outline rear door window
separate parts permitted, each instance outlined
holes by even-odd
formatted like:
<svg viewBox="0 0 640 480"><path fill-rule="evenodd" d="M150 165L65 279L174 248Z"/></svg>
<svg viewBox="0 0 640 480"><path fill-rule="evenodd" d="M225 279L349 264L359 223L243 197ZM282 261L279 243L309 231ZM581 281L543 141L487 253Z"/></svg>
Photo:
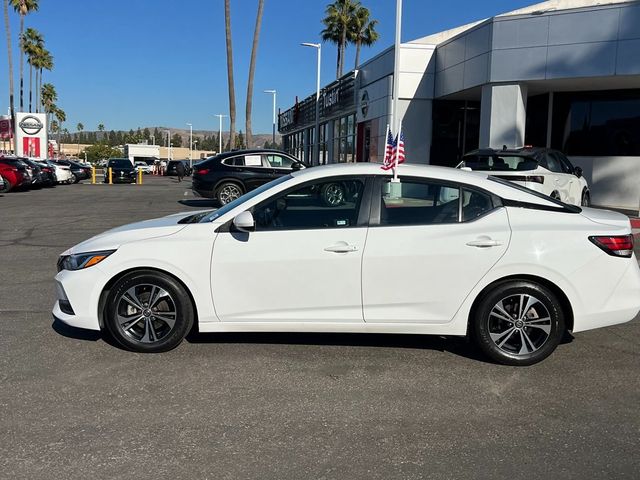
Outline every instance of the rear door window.
<svg viewBox="0 0 640 480"><path fill-rule="evenodd" d="M538 165L537 161L533 158L519 155L498 154L492 155L479 155L469 155L464 157L464 166L473 170L488 171L516 171L535 170Z"/></svg>

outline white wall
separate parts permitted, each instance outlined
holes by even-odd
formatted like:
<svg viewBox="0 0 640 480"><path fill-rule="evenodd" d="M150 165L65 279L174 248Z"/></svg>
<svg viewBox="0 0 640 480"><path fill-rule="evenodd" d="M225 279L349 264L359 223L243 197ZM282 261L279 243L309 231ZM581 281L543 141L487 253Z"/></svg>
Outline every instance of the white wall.
<svg viewBox="0 0 640 480"><path fill-rule="evenodd" d="M640 157L576 157L569 157L572 163L583 168L584 175L590 185L592 205L631 210L637 211L640 207Z"/></svg>

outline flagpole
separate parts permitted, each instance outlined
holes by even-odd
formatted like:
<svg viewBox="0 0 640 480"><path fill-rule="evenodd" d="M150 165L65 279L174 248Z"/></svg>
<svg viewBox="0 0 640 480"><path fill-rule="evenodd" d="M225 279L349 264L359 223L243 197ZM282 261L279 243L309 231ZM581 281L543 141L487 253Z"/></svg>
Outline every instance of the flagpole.
<svg viewBox="0 0 640 480"><path fill-rule="evenodd" d="M395 151L394 160L393 177L392 182L399 182L398 175L397 176L398 162L398 158L400 147L400 139L402 131L402 122L400 122L398 133L396 139L396 147Z"/></svg>
<svg viewBox="0 0 640 480"><path fill-rule="evenodd" d="M402 0L396 0L396 18L395 33L394 56L393 102L392 108L393 110L392 127L392 131L397 130L399 122L398 107L399 88L400 64L401 31L402 23L401 25L402 11Z"/></svg>

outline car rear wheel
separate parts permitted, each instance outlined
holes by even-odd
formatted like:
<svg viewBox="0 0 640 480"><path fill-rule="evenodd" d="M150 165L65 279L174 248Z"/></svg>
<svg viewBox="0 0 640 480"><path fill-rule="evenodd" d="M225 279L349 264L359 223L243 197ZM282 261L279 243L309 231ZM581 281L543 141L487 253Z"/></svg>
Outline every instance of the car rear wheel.
<svg viewBox="0 0 640 480"><path fill-rule="evenodd" d="M221 205L225 205L238 198L243 194L242 190L240 186L232 182L224 182L218 187L216 195L217 199Z"/></svg>
<svg viewBox="0 0 640 480"><path fill-rule="evenodd" d="M511 281L500 284L491 290L481 301L472 320L472 331L475 342L484 353L492 359L502 364L520 366L535 364L543 360L553 352L559 343L565 331L564 316L560 302L550 290L539 284L527 281Z"/></svg>
<svg viewBox="0 0 640 480"><path fill-rule="evenodd" d="M581 206L588 207L590 206L590 195L588 191L586 189L584 192L583 190L581 201Z"/></svg>
<svg viewBox="0 0 640 480"><path fill-rule="evenodd" d="M553 191L550 196L552 198L556 200L561 200L560 195L557 191Z"/></svg>
<svg viewBox="0 0 640 480"><path fill-rule="evenodd" d="M168 351L179 345L194 323L194 310L190 297L184 287L172 277L156 271L139 271L128 274L116 282L107 297L105 317L105 326L114 339L126 349L143 353L152 353Z"/></svg>

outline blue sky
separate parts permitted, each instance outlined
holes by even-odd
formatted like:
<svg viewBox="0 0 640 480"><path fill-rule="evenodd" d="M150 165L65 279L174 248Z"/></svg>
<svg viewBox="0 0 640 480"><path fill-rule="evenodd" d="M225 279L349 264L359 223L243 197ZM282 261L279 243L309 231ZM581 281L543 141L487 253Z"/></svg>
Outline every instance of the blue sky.
<svg viewBox="0 0 640 480"><path fill-rule="evenodd" d="M73 132L77 123L82 122L87 130L96 130L98 123L104 123L107 129L126 129L155 125L185 128L187 122L193 123L195 129L217 129L218 121L213 115L228 112L223 0L195 0L180 2L165 0L40 0L40 10L26 18L26 25L42 31L48 48L54 56L55 70L45 74L45 81L55 84L59 97L58 105L67 112L67 128ZM301 99L315 91L315 50L298 46L302 42L318 42L323 14L328 0L266 0L254 86L253 132L271 132L272 100L263 89L278 90L278 106L284 110L292 105L297 94ZM450 0L446 1L404 0L402 41L407 41L531 4L532 0ZM247 79L257 0L231 0L236 93L237 129L244 130ZM364 61L390 46L394 40L395 0L361 0L379 22L380 41L373 47L363 50L361 57ZM6 40L4 29L0 37L0 111L6 112L8 105L8 86ZM322 85L335 79L336 49L334 45L323 44ZM19 105L17 39L19 16L11 14L14 57L16 109ZM353 68L355 48L347 49L346 67ZM25 64L25 83L29 81Z"/></svg>

